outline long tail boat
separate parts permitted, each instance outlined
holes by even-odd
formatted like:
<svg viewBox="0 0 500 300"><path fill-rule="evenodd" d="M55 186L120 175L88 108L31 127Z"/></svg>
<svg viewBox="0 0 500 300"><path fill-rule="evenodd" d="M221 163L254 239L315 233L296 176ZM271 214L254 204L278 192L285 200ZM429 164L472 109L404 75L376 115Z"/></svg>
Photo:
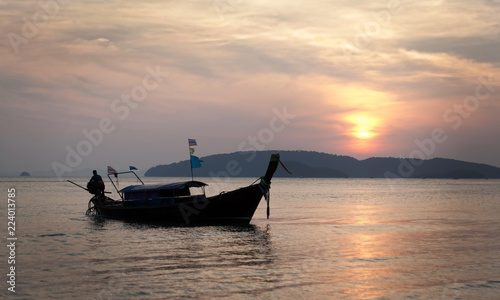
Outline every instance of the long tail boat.
<svg viewBox="0 0 500 300"><path fill-rule="evenodd" d="M119 190L110 178L110 180L120 196L121 200L114 200L101 193L96 194L90 199L87 214L95 214L118 219L165 223L170 224L198 225L215 224L249 224L263 196L268 200L269 191L272 178L280 162L280 154L273 154L271 158L265 175L251 185L210 197L205 196L205 188L208 184L198 181L189 181L164 184L147 185L132 171L122 172L114 174L133 173L142 184L138 185L131 185ZM266 213L269 219L269 200Z"/></svg>

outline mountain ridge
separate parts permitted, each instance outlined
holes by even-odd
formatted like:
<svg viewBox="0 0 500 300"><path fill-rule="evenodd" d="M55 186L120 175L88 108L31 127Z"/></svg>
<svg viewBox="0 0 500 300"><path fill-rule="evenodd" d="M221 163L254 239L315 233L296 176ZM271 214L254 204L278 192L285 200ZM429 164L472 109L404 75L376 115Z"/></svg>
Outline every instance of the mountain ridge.
<svg viewBox="0 0 500 300"><path fill-rule="evenodd" d="M244 152L236 152L225 154L218 154L202 157L202 167L193 169L195 176L202 177L261 177L266 170L270 155L274 153L280 153L282 161L294 175L289 175L282 168L278 168L275 177L322 177L341 178L345 177L364 178L492 178L500 178L500 168L488 165L444 158L434 158L426 160L388 157L374 157L361 160L352 157L312 151L268 150L266 151ZM187 160L166 165L156 165L145 172L145 177L164 177L191 176L189 162Z"/></svg>

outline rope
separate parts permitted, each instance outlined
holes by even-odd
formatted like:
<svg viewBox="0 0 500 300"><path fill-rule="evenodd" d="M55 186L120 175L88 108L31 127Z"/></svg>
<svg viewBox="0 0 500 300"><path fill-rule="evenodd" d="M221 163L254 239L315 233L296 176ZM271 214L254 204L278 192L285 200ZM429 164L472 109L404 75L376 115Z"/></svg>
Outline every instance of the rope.
<svg viewBox="0 0 500 300"><path fill-rule="evenodd" d="M250 185L250 186L254 184L262 178L259 178L256 180L251 184Z"/></svg>

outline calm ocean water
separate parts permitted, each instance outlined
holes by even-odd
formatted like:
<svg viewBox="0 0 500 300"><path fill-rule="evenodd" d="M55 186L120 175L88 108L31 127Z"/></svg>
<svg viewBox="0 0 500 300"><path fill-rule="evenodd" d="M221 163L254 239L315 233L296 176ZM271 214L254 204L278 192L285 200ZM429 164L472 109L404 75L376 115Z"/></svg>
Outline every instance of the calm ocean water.
<svg viewBox="0 0 500 300"><path fill-rule="evenodd" d="M85 212L90 194L66 182L50 178L0 178L3 201L0 205L1 243L0 252L1 296L5 299L204 299L224 297L246 299L497 299L500 294L500 180L405 180L389 182L384 179L274 179L271 191L271 218L266 220L265 201L262 201L249 227L216 226L194 227L170 227L126 222L86 216ZM16 188L16 294L8 292L7 207L7 188ZM236 178L219 185L210 178L197 178L213 185L207 195L251 184L252 178ZM145 178L148 183L180 180L171 178ZM136 182L131 179L122 179L119 187ZM84 186L88 178L72 178Z"/></svg>

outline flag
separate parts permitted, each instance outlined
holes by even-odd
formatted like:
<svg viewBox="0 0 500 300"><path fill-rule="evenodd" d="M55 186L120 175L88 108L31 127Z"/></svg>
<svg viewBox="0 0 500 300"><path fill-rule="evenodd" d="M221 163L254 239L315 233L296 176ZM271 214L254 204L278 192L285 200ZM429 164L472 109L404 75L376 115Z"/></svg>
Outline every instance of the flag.
<svg viewBox="0 0 500 300"><path fill-rule="evenodd" d="M108 174L117 174L117 171L113 168L110 166L108 166L108 172L107 170Z"/></svg>
<svg viewBox="0 0 500 300"><path fill-rule="evenodd" d="M190 149L189 147L190 153L191 155L195 153L195 149L190 147Z"/></svg>
<svg viewBox="0 0 500 300"><path fill-rule="evenodd" d="M198 157L193 155L189 156L191 157L191 167L194 168L200 168L201 166L201 162L204 162L198 158L200 157Z"/></svg>
<svg viewBox="0 0 500 300"><path fill-rule="evenodd" d="M197 146L197 144L196 139L188 139L189 144L190 148L192 146Z"/></svg>
<svg viewBox="0 0 500 300"><path fill-rule="evenodd" d="M129 166L130 171L135 170L139 170L134 166Z"/></svg>

